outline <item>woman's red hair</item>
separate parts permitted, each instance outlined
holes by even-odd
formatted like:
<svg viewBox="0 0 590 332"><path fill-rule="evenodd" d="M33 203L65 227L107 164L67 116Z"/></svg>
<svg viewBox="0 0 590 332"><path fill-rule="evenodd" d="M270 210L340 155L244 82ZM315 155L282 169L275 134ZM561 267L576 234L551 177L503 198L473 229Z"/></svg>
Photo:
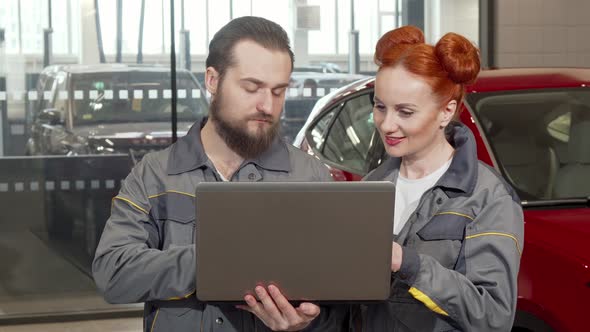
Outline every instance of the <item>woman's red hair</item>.
<svg viewBox="0 0 590 332"><path fill-rule="evenodd" d="M420 77L426 81L443 104L455 99L459 105L464 97L465 86L474 83L480 70L479 50L463 36L453 33L447 33L433 46L425 43L424 33L418 28L411 26L405 26L390 31L383 35L377 43L374 60L380 69L386 67L394 67L400 65L410 72Z"/></svg>

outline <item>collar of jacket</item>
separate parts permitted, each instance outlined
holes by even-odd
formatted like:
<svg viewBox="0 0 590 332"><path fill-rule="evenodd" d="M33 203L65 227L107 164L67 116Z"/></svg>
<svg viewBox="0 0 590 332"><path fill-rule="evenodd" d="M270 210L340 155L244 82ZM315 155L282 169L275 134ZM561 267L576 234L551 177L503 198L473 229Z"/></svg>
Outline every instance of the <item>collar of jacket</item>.
<svg viewBox="0 0 590 332"><path fill-rule="evenodd" d="M474 136L470 130L464 125L458 122L451 122L447 128L447 137L450 143L455 149L453 160L449 168L434 186L442 188L449 197L468 196L472 194L475 188L477 181L478 167L477 150ZM388 158L375 172L370 178L373 179L381 179L392 172L398 173L401 162L401 158Z"/></svg>
<svg viewBox="0 0 590 332"><path fill-rule="evenodd" d="M204 150L201 139L201 130L207 121L208 117L204 117L198 121L191 127L186 136L179 138L171 147L170 155L167 166L167 171L168 175L172 175L184 173L198 168L209 167L208 158ZM277 138L268 150L258 157L253 159L244 161L242 166L252 163L264 169L278 171L291 172L289 152L285 142Z"/></svg>

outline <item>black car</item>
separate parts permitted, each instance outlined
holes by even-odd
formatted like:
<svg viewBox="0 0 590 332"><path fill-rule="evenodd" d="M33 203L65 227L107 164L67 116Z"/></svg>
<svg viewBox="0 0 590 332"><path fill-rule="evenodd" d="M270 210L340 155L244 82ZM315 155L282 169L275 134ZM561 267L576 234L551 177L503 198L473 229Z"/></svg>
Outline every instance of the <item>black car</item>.
<svg viewBox="0 0 590 332"><path fill-rule="evenodd" d="M52 66L46 68L40 75L37 86L38 102L34 105L30 120L30 137L26 145L26 155L76 155L121 153L130 154L134 159L139 158L149 151L160 149L170 144L171 136L171 73L168 67L115 64ZM194 76L189 71L178 69L176 82L178 91L177 114L178 137L183 136L195 120L207 112L208 106L204 91Z"/></svg>

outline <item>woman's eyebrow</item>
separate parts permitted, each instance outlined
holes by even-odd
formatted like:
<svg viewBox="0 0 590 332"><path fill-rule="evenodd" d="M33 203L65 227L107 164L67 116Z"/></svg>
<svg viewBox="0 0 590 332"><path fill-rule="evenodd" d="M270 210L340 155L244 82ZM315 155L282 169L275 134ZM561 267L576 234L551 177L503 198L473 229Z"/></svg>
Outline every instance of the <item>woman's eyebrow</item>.
<svg viewBox="0 0 590 332"><path fill-rule="evenodd" d="M413 109L417 107L418 106L412 103L400 103L393 106L397 109L402 108L411 108Z"/></svg>
<svg viewBox="0 0 590 332"><path fill-rule="evenodd" d="M417 108L417 105L412 103L399 103L395 105L394 106L395 109L406 108L411 108L413 109ZM373 98L374 102L384 104L377 96L374 96Z"/></svg>

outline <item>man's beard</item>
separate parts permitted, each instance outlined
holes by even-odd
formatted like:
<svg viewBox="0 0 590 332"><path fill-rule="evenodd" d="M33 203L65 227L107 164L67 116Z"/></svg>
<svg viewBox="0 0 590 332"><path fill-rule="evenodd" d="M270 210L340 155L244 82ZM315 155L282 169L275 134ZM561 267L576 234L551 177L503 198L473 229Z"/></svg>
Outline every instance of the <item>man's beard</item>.
<svg viewBox="0 0 590 332"><path fill-rule="evenodd" d="M211 101L209 109L209 114L214 123L214 127L219 136L224 140L228 147L245 159L252 159L257 157L269 149L277 137L279 130L279 122L275 122L271 115L260 113L244 119L241 119L242 123L235 123L225 118L224 112L231 112L231 110L222 110L221 106L223 98L221 92L221 84L217 94ZM247 120L262 120L271 122L270 127L264 132L260 127L256 136L250 134L247 130Z"/></svg>

